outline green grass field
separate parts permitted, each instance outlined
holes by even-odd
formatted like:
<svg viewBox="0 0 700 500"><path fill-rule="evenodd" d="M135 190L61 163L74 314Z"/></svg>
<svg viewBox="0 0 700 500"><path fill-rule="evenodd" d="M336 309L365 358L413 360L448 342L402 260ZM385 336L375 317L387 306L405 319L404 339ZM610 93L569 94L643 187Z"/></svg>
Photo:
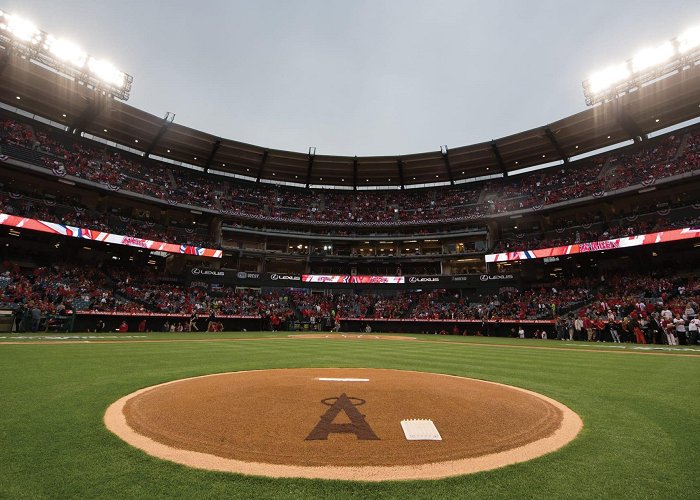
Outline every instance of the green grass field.
<svg viewBox="0 0 700 500"><path fill-rule="evenodd" d="M429 498L698 498L700 494L700 351L685 350L650 355L628 348L551 341L421 336L418 341L289 339L285 333L241 334L149 334L147 338L121 343L92 339L70 339L57 344L42 344L28 338L20 345L0 345L0 498L338 498L342 497ZM101 419L109 403L139 388L186 377L218 372L285 367L380 367L452 374L505 383L537 391L568 405L583 418L585 427L578 438L561 450L532 461L482 473L437 481L370 483L262 478L201 471L153 458L129 446L106 430ZM203 340L199 342L168 341L187 338Z"/></svg>

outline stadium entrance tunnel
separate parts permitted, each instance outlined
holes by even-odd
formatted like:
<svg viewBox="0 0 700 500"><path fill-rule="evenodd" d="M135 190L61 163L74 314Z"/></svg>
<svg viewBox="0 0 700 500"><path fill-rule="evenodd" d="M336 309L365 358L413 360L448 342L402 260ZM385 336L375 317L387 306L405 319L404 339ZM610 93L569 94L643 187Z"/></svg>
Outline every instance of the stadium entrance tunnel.
<svg viewBox="0 0 700 500"><path fill-rule="evenodd" d="M392 480L435 479L487 470L532 459L558 449L575 438L582 427L582 420L566 406L543 395L515 387L451 375L382 369L346 368L306 368L233 372L178 380L142 389L119 399L108 408L104 418L106 427L128 443L154 456L196 468L275 477L296 477L375 481Z"/></svg>

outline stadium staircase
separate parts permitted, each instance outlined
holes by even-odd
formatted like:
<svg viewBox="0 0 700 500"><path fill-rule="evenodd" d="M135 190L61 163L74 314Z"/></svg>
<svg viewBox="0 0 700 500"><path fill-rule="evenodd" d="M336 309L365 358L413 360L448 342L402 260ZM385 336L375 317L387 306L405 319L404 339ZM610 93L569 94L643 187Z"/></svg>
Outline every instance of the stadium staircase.
<svg viewBox="0 0 700 500"><path fill-rule="evenodd" d="M401 319L405 319L414 317L414 312L418 304L418 301L412 299L409 305L400 317Z"/></svg>
<svg viewBox="0 0 700 500"><path fill-rule="evenodd" d="M172 188L173 189L177 189L177 184L176 179L171 169L167 168L168 169L165 169Z"/></svg>
<svg viewBox="0 0 700 500"><path fill-rule="evenodd" d="M484 187L480 192L477 202L479 204L484 204L486 201L487 197L492 196L490 197L494 197L497 195L494 193L489 191L487 187Z"/></svg>
<svg viewBox="0 0 700 500"><path fill-rule="evenodd" d="M612 172L615 167L612 161L612 156L608 156L605 161L598 174L596 177L596 180L599 180L609 176Z"/></svg>
<svg viewBox="0 0 700 500"><path fill-rule="evenodd" d="M684 154L690 135L690 132L686 132L681 139L678 149L673 159L676 160Z"/></svg>
<svg viewBox="0 0 700 500"><path fill-rule="evenodd" d="M296 302L291 294L287 294L289 295L286 295L287 301L287 303L291 305L295 317L295 321L300 322L303 320L303 315Z"/></svg>

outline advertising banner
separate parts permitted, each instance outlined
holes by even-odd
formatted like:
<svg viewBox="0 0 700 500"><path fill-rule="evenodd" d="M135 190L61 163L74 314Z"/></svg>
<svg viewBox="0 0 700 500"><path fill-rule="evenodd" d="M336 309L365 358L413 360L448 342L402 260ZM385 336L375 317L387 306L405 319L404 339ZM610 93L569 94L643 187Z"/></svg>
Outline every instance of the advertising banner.
<svg viewBox="0 0 700 500"><path fill-rule="evenodd" d="M213 270L204 268L194 267L188 270L186 278L189 282L201 282L221 284L227 284L243 286L264 286L290 288L301 286L302 280L302 275L290 273L266 273L230 270Z"/></svg>
<svg viewBox="0 0 700 500"><path fill-rule="evenodd" d="M264 273L229 270L214 270L196 267L188 270L186 278L190 283L195 282L236 285L240 286L292 288L351 288L357 286L373 286L384 289L410 289L463 288L490 288L508 286L518 286L520 282L518 275L514 274L475 274L450 276L446 275L395 276L351 275L302 275L290 273Z"/></svg>
<svg viewBox="0 0 700 500"><path fill-rule="evenodd" d="M427 276L423 275L417 276L405 276L405 284L413 288L445 288L476 287L480 288L487 287L497 287L515 285L519 284L519 278L513 274L469 274L465 275L441 275Z"/></svg>
<svg viewBox="0 0 700 500"><path fill-rule="evenodd" d="M266 273L265 278L267 281L275 283L279 286L292 286L294 287L299 286L300 282L303 281L303 275L292 274L286 273Z"/></svg>
<svg viewBox="0 0 700 500"><path fill-rule="evenodd" d="M457 323L488 324L521 324L544 325L553 325L557 322L554 320L510 319L506 318L485 320L477 319L439 319L417 318L388 319L384 318L342 318L342 321L349 322L354 322L373 323L377 322L392 323L448 323L452 324Z"/></svg>
<svg viewBox="0 0 700 500"><path fill-rule="evenodd" d="M474 287L479 286L483 286L496 287L512 285L519 283L519 279L517 275L511 274L470 274L468 275L458 275L450 276L449 279L454 283L458 283Z"/></svg>
<svg viewBox="0 0 700 500"><path fill-rule="evenodd" d="M105 232L22 217L8 214L0 213L0 225L65 236L134 247L163 252L179 254L184 254L216 258L222 258L222 250L148 240L136 237L119 235Z"/></svg>
<svg viewBox="0 0 700 500"><path fill-rule="evenodd" d="M306 275L302 275L302 281L306 283L320 283L343 284L403 284L405 281L405 277L401 276L389 276L347 275Z"/></svg>
<svg viewBox="0 0 700 500"><path fill-rule="evenodd" d="M683 228L653 233L594 242L578 243L565 246L491 254L485 255L486 263L546 258L583 253L610 250L677 241L689 239L700 238L700 228Z"/></svg>

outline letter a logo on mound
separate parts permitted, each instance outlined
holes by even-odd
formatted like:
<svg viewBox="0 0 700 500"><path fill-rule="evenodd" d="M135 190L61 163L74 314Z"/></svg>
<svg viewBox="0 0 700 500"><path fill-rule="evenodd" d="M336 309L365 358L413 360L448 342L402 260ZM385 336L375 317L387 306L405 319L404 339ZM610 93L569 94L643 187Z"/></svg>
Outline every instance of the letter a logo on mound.
<svg viewBox="0 0 700 500"><path fill-rule="evenodd" d="M306 440L327 440L330 433L350 433L355 434L358 440L379 440L379 438L374 432L366 421L365 416L358 411L356 407L365 403L363 399L349 397L344 393L336 398L328 398L321 401L324 404L330 406L326 413L321 417L319 422L306 438ZM332 423L342 410L344 411L351 423ZM334 403L330 405L329 401L335 399ZM353 404L353 400L359 402Z"/></svg>

